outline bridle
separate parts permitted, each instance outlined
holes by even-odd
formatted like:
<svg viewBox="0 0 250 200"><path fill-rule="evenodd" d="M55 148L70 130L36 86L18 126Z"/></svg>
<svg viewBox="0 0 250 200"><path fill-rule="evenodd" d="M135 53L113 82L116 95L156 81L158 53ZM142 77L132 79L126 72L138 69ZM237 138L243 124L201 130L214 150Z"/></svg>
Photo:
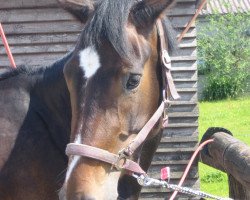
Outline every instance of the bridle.
<svg viewBox="0 0 250 200"><path fill-rule="evenodd" d="M170 105L170 96L174 99L178 99L179 96L175 87L171 73L171 60L168 53L166 49L166 41L164 33L163 25L161 20L157 20L156 24L157 28L158 35L160 39L161 54L162 62L162 71L164 75L163 78L163 99L160 105L153 115L149 120L139 132L133 141L125 148L121 150L116 154L110 152L99 148L83 144L69 143L66 148L66 155L70 156L74 155L81 156L101 161L109 164L118 170L126 170L131 173L144 174L146 173L139 165L138 163L130 159L129 159L134 153L137 149L146 139L148 135L154 126L164 114L163 123L163 127L167 127L166 126L168 122L168 117L165 111Z"/></svg>

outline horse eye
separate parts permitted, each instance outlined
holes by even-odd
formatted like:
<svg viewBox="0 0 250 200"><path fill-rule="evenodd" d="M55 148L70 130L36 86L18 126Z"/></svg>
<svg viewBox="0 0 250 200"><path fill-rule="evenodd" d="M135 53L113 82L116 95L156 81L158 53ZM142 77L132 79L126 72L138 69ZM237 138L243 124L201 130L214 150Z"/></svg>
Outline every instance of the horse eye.
<svg viewBox="0 0 250 200"><path fill-rule="evenodd" d="M126 85L126 89L130 90L134 89L138 86L140 82L141 76L140 74L130 74L127 81Z"/></svg>

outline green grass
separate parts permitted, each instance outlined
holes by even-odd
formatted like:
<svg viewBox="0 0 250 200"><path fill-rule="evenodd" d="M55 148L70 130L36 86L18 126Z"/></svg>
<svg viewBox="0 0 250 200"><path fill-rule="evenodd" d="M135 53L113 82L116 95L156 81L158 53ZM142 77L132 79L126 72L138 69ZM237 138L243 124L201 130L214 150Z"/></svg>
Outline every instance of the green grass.
<svg viewBox="0 0 250 200"><path fill-rule="evenodd" d="M226 100L215 102L203 102L199 103L200 114L199 121L199 127L200 139L201 139L206 130L210 127L222 127L227 129L231 131L235 137L242 141L250 146L250 97L246 97L236 100ZM201 190L215 195L222 196L228 196L228 190L227 175L224 173L201 163L199 165L199 172L201 183Z"/></svg>

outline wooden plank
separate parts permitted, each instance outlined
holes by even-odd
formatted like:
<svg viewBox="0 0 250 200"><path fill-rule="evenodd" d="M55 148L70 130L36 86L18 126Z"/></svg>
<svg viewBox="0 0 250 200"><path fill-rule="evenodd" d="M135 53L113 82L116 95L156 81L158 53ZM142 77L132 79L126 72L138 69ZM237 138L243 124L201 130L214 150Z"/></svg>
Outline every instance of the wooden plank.
<svg viewBox="0 0 250 200"><path fill-rule="evenodd" d="M177 3L177 4L173 9L169 10L166 14L169 16L187 16L194 15L195 13L195 4L191 2L183 3L183 2L181 3Z"/></svg>
<svg viewBox="0 0 250 200"><path fill-rule="evenodd" d="M197 69L196 65L194 64L188 67L181 65L181 67L172 67L171 71L174 72L181 72L192 71L196 71Z"/></svg>
<svg viewBox="0 0 250 200"><path fill-rule="evenodd" d="M154 167L156 165L162 165L167 166L171 165L169 166L176 165L185 165L185 166L187 165L189 161L187 160L180 160L178 161L169 160L165 161L154 161L151 163L151 167Z"/></svg>
<svg viewBox="0 0 250 200"><path fill-rule="evenodd" d="M174 79L174 81L176 84L185 83L192 83L197 82L197 79L189 79L185 78L187 79L183 78L181 79ZM191 70L189 71L194 71L192 70Z"/></svg>
<svg viewBox="0 0 250 200"><path fill-rule="evenodd" d="M193 142L180 142L176 143L178 142L166 143L161 143L159 144L159 148L164 147L162 148L177 149L177 150L180 149L193 147L197 147L197 140ZM177 164L174 162L171 164L177 166L177 165L179 166L182 164ZM166 165L165 162L163 162L161 163ZM161 165L160 163L162 162L157 163L160 165Z"/></svg>
<svg viewBox="0 0 250 200"><path fill-rule="evenodd" d="M182 143L189 142L197 142L198 138L197 136L185 136L187 137L183 136L185 137L165 137L161 139L161 142L164 143L177 143L184 142Z"/></svg>
<svg viewBox="0 0 250 200"><path fill-rule="evenodd" d="M197 80L195 79L192 80L188 79L184 80L186 79L175 79L174 81L176 88L197 88Z"/></svg>
<svg viewBox="0 0 250 200"><path fill-rule="evenodd" d="M178 87L177 92L182 93L187 92L190 93L188 92L192 93L197 92L197 88L179 88Z"/></svg>
<svg viewBox="0 0 250 200"><path fill-rule="evenodd" d="M172 68L173 70L171 71L174 71L178 68L186 67L186 68L190 67L197 68L197 61L195 60L177 60L179 61L175 60L172 60Z"/></svg>
<svg viewBox="0 0 250 200"><path fill-rule="evenodd" d="M197 47L197 44L195 40L193 43L183 43L179 45L179 48L183 48L181 49L186 48L193 48Z"/></svg>
<svg viewBox="0 0 250 200"><path fill-rule="evenodd" d="M50 21L75 21L75 23L81 23L76 21L75 17L71 14L63 9L58 7L59 8L43 8L23 9L16 9L2 10L0 13L0 18L2 23L10 23L17 22L21 23L26 22L41 22Z"/></svg>
<svg viewBox="0 0 250 200"><path fill-rule="evenodd" d="M168 111L169 113L182 112L189 112L198 113L198 106L196 104L192 105L174 105L172 104Z"/></svg>
<svg viewBox="0 0 250 200"><path fill-rule="evenodd" d="M197 80L197 72L195 71L180 71L182 72L178 71L174 71L173 70L172 75L175 81L175 79L184 79Z"/></svg>
<svg viewBox="0 0 250 200"><path fill-rule="evenodd" d="M179 42L179 47L182 48L187 47L185 46L190 47L188 46L193 47L197 47L197 41L195 37L186 37L188 38L184 38L181 42L180 44Z"/></svg>
<svg viewBox="0 0 250 200"><path fill-rule="evenodd" d="M194 117L194 116L192 117L182 117L176 118L178 117L172 118L174 117L169 117L169 122L170 128L172 124L179 124L177 125L182 124L198 124L198 117Z"/></svg>
<svg viewBox="0 0 250 200"><path fill-rule="evenodd" d="M11 34L12 35L29 34L34 33L32 34L48 33L52 34L57 33L79 33L82 28L82 25L74 22L75 21L61 21L57 22L44 22L34 23L36 22L28 23L24 23L20 24L20 23L7 24L3 24L3 26L5 33L7 36Z"/></svg>
<svg viewBox="0 0 250 200"><path fill-rule="evenodd" d="M197 57L195 56L172 56L171 59L172 62L176 62L177 60L177 62L180 61L178 62L183 61L196 61L197 59Z"/></svg>
<svg viewBox="0 0 250 200"><path fill-rule="evenodd" d="M196 28L195 27L191 27L188 31L184 36L184 38L195 38L196 36ZM184 29L185 28L180 28L175 30L177 34L176 37L178 38Z"/></svg>
<svg viewBox="0 0 250 200"><path fill-rule="evenodd" d="M190 117L191 118L196 117L194 118L198 117L198 114L197 113L189 112L176 112L174 113L169 113L169 117L172 118L186 117Z"/></svg>
<svg viewBox="0 0 250 200"><path fill-rule="evenodd" d="M191 147L193 148L177 148L179 149L171 148L158 148L156 152L159 153L191 153L195 151L196 147Z"/></svg>
<svg viewBox="0 0 250 200"><path fill-rule="evenodd" d="M195 47L185 47L183 48L179 48L176 52L175 54L179 56L184 56L182 57L186 56L184 57L190 56L190 57L198 55L197 54L197 48Z"/></svg>
<svg viewBox="0 0 250 200"><path fill-rule="evenodd" d="M171 17L170 20L173 27L177 29L180 28L185 28L189 22L192 18L192 16L178 16L174 17ZM192 24L191 27L194 28L195 26L195 24Z"/></svg>
<svg viewBox="0 0 250 200"><path fill-rule="evenodd" d="M10 46L15 45L19 45L36 44L45 44L52 43L56 44L69 43L75 44L80 34L81 33L70 33L64 34L66 33L53 34L50 33L46 34L35 34L17 35L9 35L7 39ZM1 42L0 44L0 48L2 48L3 44Z"/></svg>
<svg viewBox="0 0 250 200"><path fill-rule="evenodd" d="M44 53L48 54L51 53L64 53L73 49L74 45L73 44L69 44L65 43L67 44L45 44L39 45L41 44L33 45L34 44L27 46L23 46L25 45L19 46L14 46L10 47L11 50L13 55L15 56L19 54ZM6 55L5 49L1 48L0 49L0 55Z"/></svg>
<svg viewBox="0 0 250 200"><path fill-rule="evenodd" d="M188 89L188 88L192 89L192 88L197 90L197 79L174 79L174 82L177 89L178 90L182 88L184 89Z"/></svg>
<svg viewBox="0 0 250 200"><path fill-rule="evenodd" d="M64 56L66 53L52 53L48 55L46 54L29 54L24 55L22 54L13 56L17 65L23 65L36 66L40 66L47 65L51 64ZM3 66L9 66L9 61L7 57L8 56L0 55L0 65Z"/></svg>
<svg viewBox="0 0 250 200"><path fill-rule="evenodd" d="M188 104L183 104L175 105L173 103L169 109L169 113L180 112L189 112L198 113L198 106L196 104L186 105Z"/></svg>
<svg viewBox="0 0 250 200"><path fill-rule="evenodd" d="M192 126L194 127L186 127L188 126L180 127L169 127L165 129L164 128L163 134L163 138L166 137L175 137L179 136L177 137L184 136L194 136L198 135L198 129L197 125Z"/></svg>
<svg viewBox="0 0 250 200"><path fill-rule="evenodd" d="M154 158L153 156L153 161L158 161L171 160L175 161L176 160L190 160L191 156L192 156L192 152L171 152L169 153L155 153Z"/></svg>
<svg viewBox="0 0 250 200"><path fill-rule="evenodd" d="M182 100L187 101L196 101L197 100L197 96L196 92L191 92L193 93L187 92L179 92L180 98L179 100L184 101Z"/></svg>
<svg viewBox="0 0 250 200"><path fill-rule="evenodd" d="M177 176L181 176L185 170L185 166L186 167L184 164L178 165L179 164L174 164L170 166L172 171L176 173L175 176L172 176L173 179L178 179L179 177ZM155 165L148 170L148 173L152 175L155 178L159 178L159 173L161 169L162 168L166 166L165 163L160 163L159 165ZM191 172L189 175L191 175L187 178L195 178L197 175L197 171L194 170L197 170L197 166L193 165L191 168L192 171ZM170 151L169 153L171 153Z"/></svg>
<svg viewBox="0 0 250 200"><path fill-rule="evenodd" d="M194 127L198 127L198 122L193 122L195 123L172 123L171 125L171 122L168 126L168 128L185 128Z"/></svg>
<svg viewBox="0 0 250 200"><path fill-rule="evenodd" d="M26 8L43 7L58 7L57 1L55 0L38 0L40 1L34 0L4 0L0 0L0 9L5 9Z"/></svg>
<svg viewBox="0 0 250 200"><path fill-rule="evenodd" d="M171 103L171 107L172 106L185 105L183 106L188 105L186 106L196 105L197 103L198 102L186 101L172 101Z"/></svg>

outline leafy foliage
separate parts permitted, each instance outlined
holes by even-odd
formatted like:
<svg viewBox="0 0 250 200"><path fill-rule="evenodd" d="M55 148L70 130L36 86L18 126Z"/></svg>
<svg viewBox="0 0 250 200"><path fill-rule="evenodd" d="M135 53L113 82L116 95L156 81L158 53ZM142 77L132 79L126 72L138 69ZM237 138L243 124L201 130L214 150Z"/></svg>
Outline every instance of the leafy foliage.
<svg viewBox="0 0 250 200"><path fill-rule="evenodd" d="M227 178L226 174L219 171L214 171L216 172L211 172L207 174L201 178L201 181L205 183L215 183L222 182L226 180L227 180Z"/></svg>
<svg viewBox="0 0 250 200"><path fill-rule="evenodd" d="M245 92L247 85L247 80L249 79L250 69L250 38L247 32L250 28L250 13L232 13L225 15L216 14L208 17L209 21L210 22L201 27L201 22L197 24L199 29L198 34L198 54L200 61L198 66L199 74L203 74L206 75L205 87L203 95L205 100L216 100L236 97Z"/></svg>

